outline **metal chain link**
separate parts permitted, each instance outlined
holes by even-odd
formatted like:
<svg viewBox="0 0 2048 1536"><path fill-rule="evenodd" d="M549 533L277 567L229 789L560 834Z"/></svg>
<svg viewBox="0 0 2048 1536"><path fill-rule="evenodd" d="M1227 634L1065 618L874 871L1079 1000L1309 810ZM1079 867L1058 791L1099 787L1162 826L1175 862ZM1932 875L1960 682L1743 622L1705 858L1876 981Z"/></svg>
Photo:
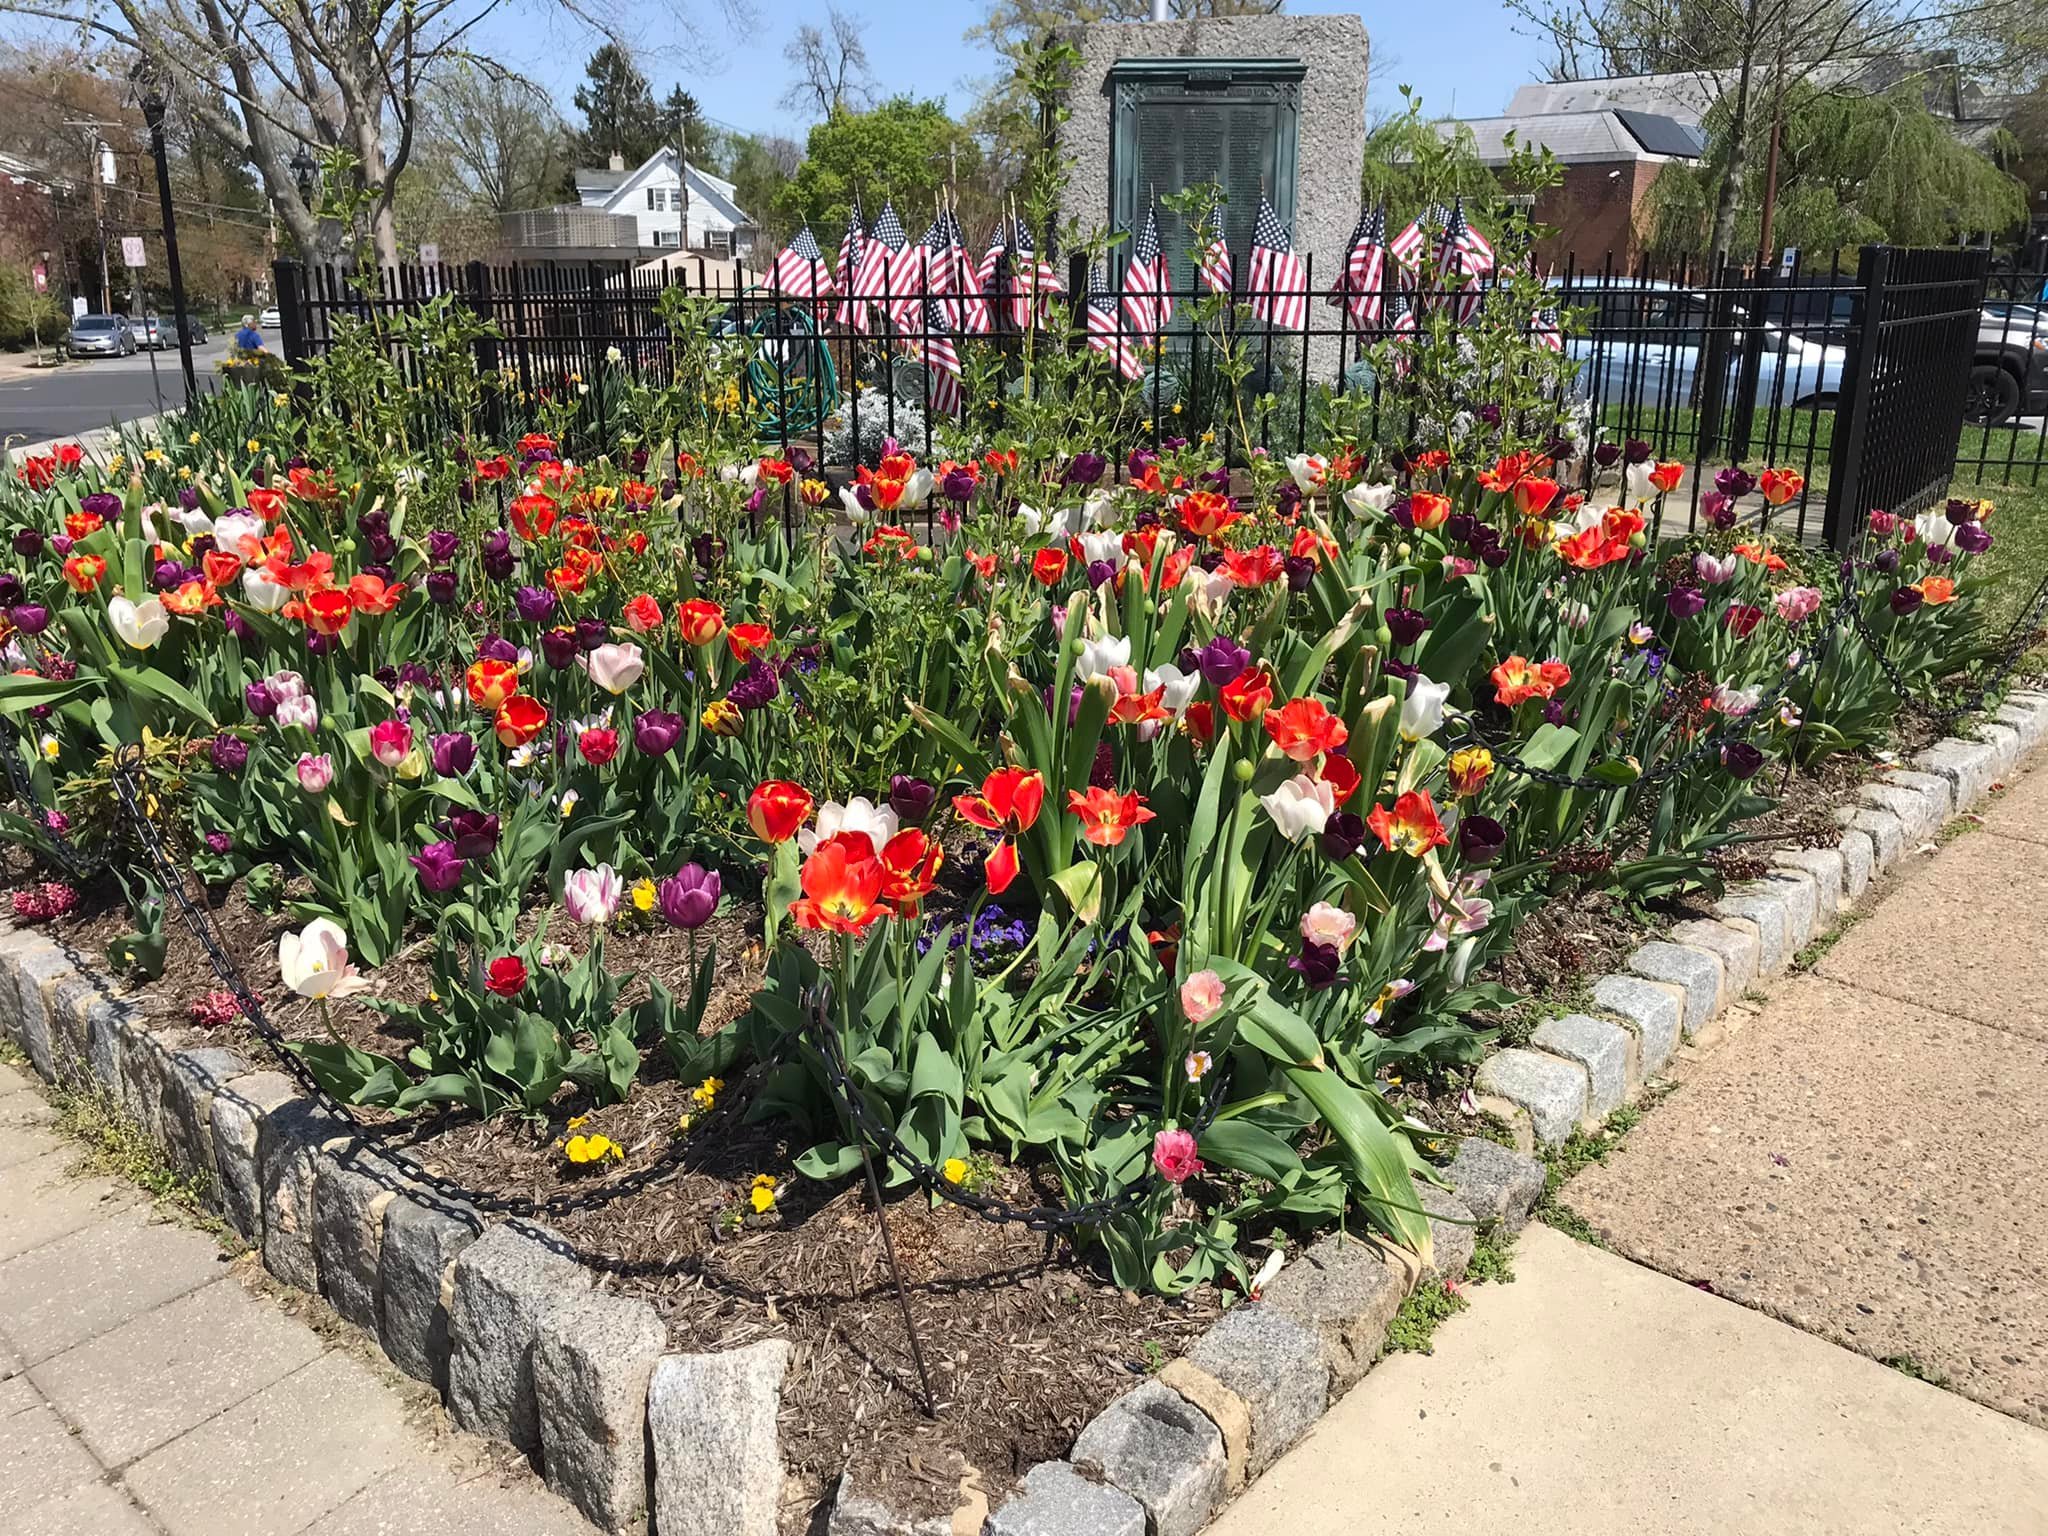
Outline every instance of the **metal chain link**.
<svg viewBox="0 0 2048 1536"><path fill-rule="evenodd" d="M2034 594L2010 625L1999 663L1966 701L1949 707L1936 707L1915 694L1859 606L1852 610L1852 623L1905 707L1916 709L1944 730L1958 720L1981 710L1989 696L1998 690L2033 646L2034 638L2048 614L2048 575L2044 575Z"/></svg>

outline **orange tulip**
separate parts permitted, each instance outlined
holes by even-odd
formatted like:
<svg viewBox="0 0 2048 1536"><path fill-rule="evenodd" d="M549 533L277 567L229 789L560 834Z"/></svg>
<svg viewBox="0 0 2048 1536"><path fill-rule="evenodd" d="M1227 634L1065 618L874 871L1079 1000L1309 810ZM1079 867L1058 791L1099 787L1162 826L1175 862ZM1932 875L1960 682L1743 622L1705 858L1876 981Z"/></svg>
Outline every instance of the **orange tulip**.
<svg viewBox="0 0 2048 1536"><path fill-rule="evenodd" d="M1213 539L1242 518L1226 495L1215 491L1199 490L1188 493L1179 504L1178 509L1183 525L1191 536Z"/></svg>
<svg viewBox="0 0 2048 1536"><path fill-rule="evenodd" d="M1273 690L1271 679L1261 668L1248 668L1219 691L1219 701L1226 716L1233 722L1241 723L1258 718L1265 713L1272 700Z"/></svg>
<svg viewBox="0 0 2048 1536"><path fill-rule="evenodd" d="M1440 527L1450 516L1452 505L1451 498L1435 492L1418 491L1411 494L1409 501L1409 511L1414 526L1417 530L1428 531Z"/></svg>
<svg viewBox="0 0 2048 1536"><path fill-rule="evenodd" d="M515 664L492 658L482 658L470 665L464 677L468 696L477 708L495 711L518 693L520 684L518 669Z"/></svg>
<svg viewBox="0 0 2048 1536"><path fill-rule="evenodd" d="M1035 579L1047 587L1057 584L1065 576L1070 558L1065 550L1047 546L1039 550L1033 558L1032 573Z"/></svg>
<svg viewBox="0 0 2048 1536"><path fill-rule="evenodd" d="M889 911L880 898L886 874L882 862L874 856L872 843L862 834L845 834L823 841L805 861L799 874L803 896L791 904L790 915L801 928L859 936Z"/></svg>
<svg viewBox="0 0 2048 1536"><path fill-rule="evenodd" d="M309 593L300 605L301 615L309 628L324 635L338 635L345 630L354 614L355 610L348 594L337 590L328 589Z"/></svg>
<svg viewBox="0 0 2048 1536"><path fill-rule="evenodd" d="M1556 500L1560 489L1558 482L1547 477L1532 476L1519 479L1513 487L1513 500L1519 514L1526 518L1541 517Z"/></svg>
<svg viewBox="0 0 2048 1536"><path fill-rule="evenodd" d="M1068 791L1067 810L1081 819L1083 839L1097 846L1112 847L1121 845L1133 828L1154 818L1155 813L1145 805L1143 797L1135 792L1119 792L1092 785L1085 795L1075 791Z"/></svg>
<svg viewBox="0 0 2048 1536"><path fill-rule="evenodd" d="M742 623L728 626L725 632L728 646L735 658L743 663L749 660L759 650L763 649L773 642L774 636L769 626L756 623Z"/></svg>
<svg viewBox="0 0 2048 1536"><path fill-rule="evenodd" d="M1799 496L1805 488L1804 477L1796 471L1780 468L1766 468L1758 478L1758 487L1767 503L1773 506L1782 506Z"/></svg>
<svg viewBox="0 0 2048 1536"><path fill-rule="evenodd" d="M1923 578L1917 585L1924 603L1929 606L1941 606L1953 601L1955 594L1955 581L1947 577L1930 575Z"/></svg>
<svg viewBox="0 0 2048 1536"><path fill-rule="evenodd" d="M1677 461L1657 462L1650 471L1648 479L1658 492L1668 494L1676 489L1682 478L1684 466Z"/></svg>
<svg viewBox="0 0 2048 1536"><path fill-rule="evenodd" d="M348 596L357 612L369 615L380 615L392 612L408 589L406 583L388 583L381 577L368 573L355 576L349 583Z"/></svg>
<svg viewBox="0 0 2048 1536"><path fill-rule="evenodd" d="M514 499L509 506L510 522L523 541L533 542L548 535L553 529L560 511L554 500L545 494L527 493Z"/></svg>
<svg viewBox="0 0 2048 1536"><path fill-rule="evenodd" d="M501 744L509 749L524 745L537 737L546 727L550 718L548 710L538 700L526 695L515 695L506 699L496 710L493 722L494 732Z"/></svg>
<svg viewBox="0 0 2048 1536"><path fill-rule="evenodd" d="M921 901L936 887L936 876L944 861L943 848L918 828L908 828L898 833L885 844L879 856L883 871L882 897L904 916L915 916Z"/></svg>
<svg viewBox="0 0 2048 1536"><path fill-rule="evenodd" d="M1018 767L1005 767L988 774L979 793L955 795L954 802L957 813L974 825L1013 834L1022 832L1034 824L1043 806L1046 782L1037 770Z"/></svg>
<svg viewBox="0 0 2048 1536"><path fill-rule="evenodd" d="M1426 792L1410 790L1398 797L1392 810L1376 804L1366 819L1368 827L1387 850L1401 852L1420 859L1435 847L1447 845L1449 841L1432 800Z"/></svg>
<svg viewBox="0 0 2048 1536"><path fill-rule="evenodd" d="M750 795L747 808L749 824L757 837L770 844L781 844L792 838L811 813L814 803L812 796L801 786L789 780L769 780L758 784Z"/></svg>
<svg viewBox="0 0 2048 1536"><path fill-rule="evenodd" d="M1559 688L1569 683L1571 674L1564 662L1553 659L1536 664L1516 653L1492 670L1491 676L1496 688L1496 702L1511 708L1531 698L1551 698Z"/></svg>
<svg viewBox="0 0 2048 1536"><path fill-rule="evenodd" d="M82 594L94 590L105 576L106 560L95 553L70 556L63 564L63 574L68 585L76 592Z"/></svg>
<svg viewBox="0 0 2048 1536"><path fill-rule="evenodd" d="M1312 698L1298 698L1263 714L1263 726L1279 750L1293 761L1304 763L1342 746L1349 736L1346 725L1320 701Z"/></svg>
<svg viewBox="0 0 2048 1536"><path fill-rule="evenodd" d="M663 617L661 608L657 600L649 594L643 593L632 598L624 605L622 615L628 628L636 634L648 633L661 625Z"/></svg>

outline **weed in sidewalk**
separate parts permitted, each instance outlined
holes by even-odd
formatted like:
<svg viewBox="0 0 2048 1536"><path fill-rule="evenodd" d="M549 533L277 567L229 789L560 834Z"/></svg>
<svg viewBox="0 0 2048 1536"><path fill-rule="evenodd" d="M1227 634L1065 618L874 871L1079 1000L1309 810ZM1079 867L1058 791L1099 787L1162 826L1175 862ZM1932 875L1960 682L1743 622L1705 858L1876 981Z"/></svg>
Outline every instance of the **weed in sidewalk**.
<svg viewBox="0 0 2048 1536"><path fill-rule="evenodd" d="M1606 1162L1627 1135L1676 1085L1668 1082L1648 1085L1640 1098L1611 1112L1602 1128L1596 1132L1577 1131L1557 1146L1541 1151L1546 1168L1546 1188L1533 1214L1550 1226L1592 1246L1605 1247L1604 1241L1584 1219L1558 1201L1558 1194L1569 1180L1589 1165Z"/></svg>
<svg viewBox="0 0 2048 1536"><path fill-rule="evenodd" d="M1496 1231L1478 1236L1466 1273L1466 1279L1476 1284L1485 1283L1505 1284L1514 1282L1513 1239Z"/></svg>
<svg viewBox="0 0 2048 1536"><path fill-rule="evenodd" d="M10 1039L0 1036L0 1066L18 1068L31 1066L31 1061L25 1052Z"/></svg>
<svg viewBox="0 0 2048 1536"><path fill-rule="evenodd" d="M1891 1368L1903 1375L1938 1388L1946 1389L1949 1385L1948 1378L1941 1372L1926 1366L1910 1355L1901 1354L1882 1358L1879 1363Z"/></svg>
<svg viewBox="0 0 2048 1536"><path fill-rule="evenodd" d="M1433 1353L1433 1336L1439 1325L1468 1306L1468 1300L1441 1281L1434 1281L1420 1287L1404 1300L1389 1327L1386 1347L1389 1352L1397 1351L1427 1354Z"/></svg>
<svg viewBox="0 0 2048 1536"><path fill-rule="evenodd" d="M54 1129L80 1144L82 1153L76 1172L119 1179L141 1188L160 1204L171 1208L187 1223L207 1231L225 1245L239 1249L241 1242L207 1205L212 1192L212 1179L175 1167L150 1135L97 1083L84 1086L53 1086L48 1094L58 1116Z"/></svg>

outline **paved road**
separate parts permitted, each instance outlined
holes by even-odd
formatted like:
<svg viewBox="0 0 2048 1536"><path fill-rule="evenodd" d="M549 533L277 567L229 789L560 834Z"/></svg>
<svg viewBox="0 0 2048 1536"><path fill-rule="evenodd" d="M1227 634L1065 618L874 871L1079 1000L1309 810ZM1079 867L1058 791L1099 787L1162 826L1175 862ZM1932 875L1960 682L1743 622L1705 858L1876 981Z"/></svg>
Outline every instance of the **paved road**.
<svg viewBox="0 0 2048 1536"><path fill-rule="evenodd" d="M12 373L0 378L0 442L38 441L106 426L111 422L157 413L159 388L164 410L184 404L184 387L177 350L169 349L155 355L157 377L152 381L151 354L75 362L54 370ZM207 390L227 349L227 337L217 335L193 351L201 391Z"/></svg>

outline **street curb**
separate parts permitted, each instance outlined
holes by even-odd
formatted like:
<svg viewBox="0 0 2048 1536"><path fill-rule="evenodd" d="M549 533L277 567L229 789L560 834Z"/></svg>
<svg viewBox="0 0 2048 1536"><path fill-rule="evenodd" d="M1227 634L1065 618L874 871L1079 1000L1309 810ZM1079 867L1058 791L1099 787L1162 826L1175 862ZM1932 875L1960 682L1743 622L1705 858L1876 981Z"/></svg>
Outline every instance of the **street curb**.
<svg viewBox="0 0 2048 1536"><path fill-rule="evenodd" d="M664 1535L774 1536L783 1473L776 1425L787 1346L695 1355L667 1352L658 1316L643 1303L607 1296L560 1236L527 1221L492 1225L407 1183L285 1079L177 1028L153 1030L93 962L36 930L0 921L0 1026L47 1080L98 1086L209 1187L209 1203L283 1281L324 1296L405 1371L442 1391L457 1424L526 1450L554 1489L607 1531L643 1531L650 1511ZM1866 785L1834 848L1786 851L1768 875L1731 891L1714 916L1636 951L1624 972L1595 978L1593 1011L1544 1021L1527 1046L1498 1053L1481 1067L1482 1101L1516 1146L1463 1137L1438 1186L1417 1184L1417 1203L1432 1217L1430 1263L1376 1239L1334 1234L1313 1241L1251 1300L1230 1310L1180 1359L1107 1407L1079 1433L1069 1459L1029 1468L1018 1492L991 1512L970 1474L956 1518L911 1520L861 1487L857 1467L841 1474L827 1536L1098 1536L1195 1536L1223 1506L1300 1439L1377 1363L1400 1303L1421 1284L1461 1277L1478 1234L1520 1231L1546 1186L1534 1149L1597 1127L1644 1092L1685 1037L1704 1049L1749 980L1775 974L1848 915L1873 881L1982 798L2048 740L2048 692L2018 690L1967 735L1946 738Z"/></svg>

